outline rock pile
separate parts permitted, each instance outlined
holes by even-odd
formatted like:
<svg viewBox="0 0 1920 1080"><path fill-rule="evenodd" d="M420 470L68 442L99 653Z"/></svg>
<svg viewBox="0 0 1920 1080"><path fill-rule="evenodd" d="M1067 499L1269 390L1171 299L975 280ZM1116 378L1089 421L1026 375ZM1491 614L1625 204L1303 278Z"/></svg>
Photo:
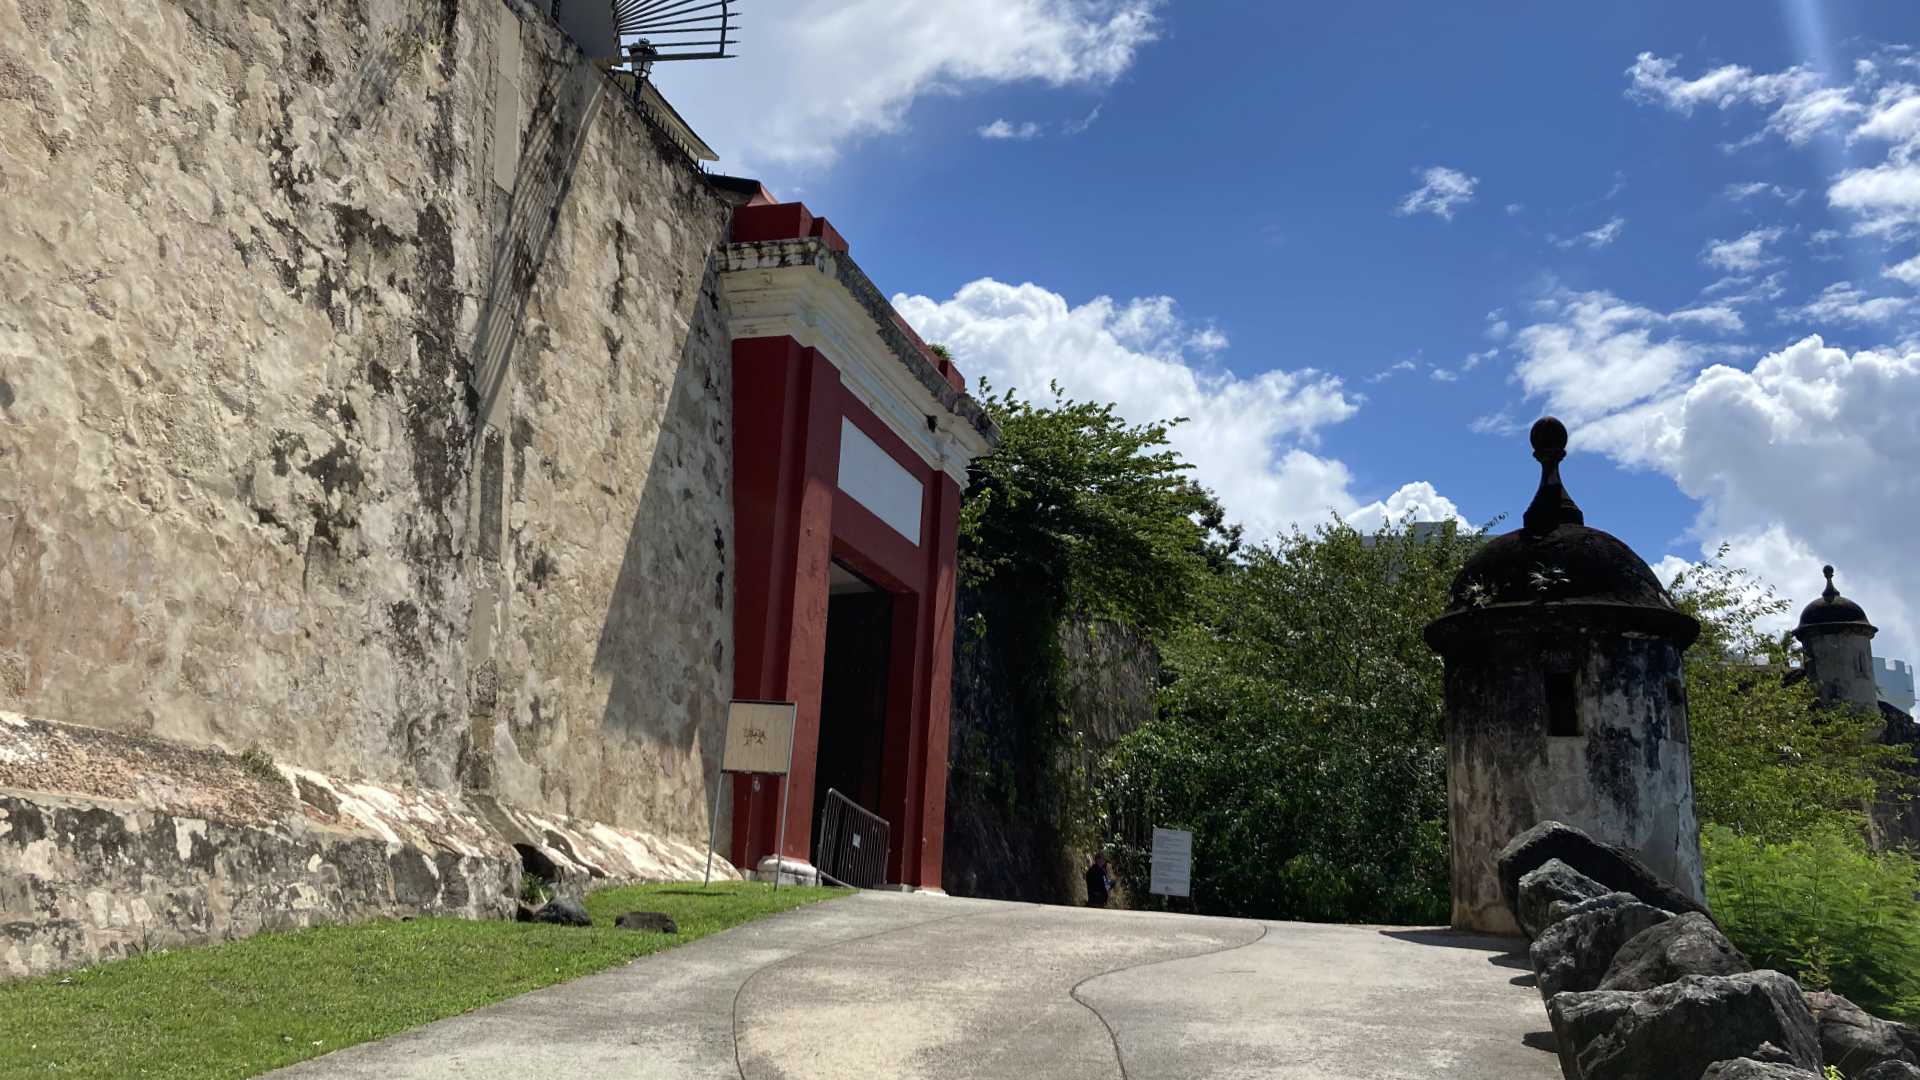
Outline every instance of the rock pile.
<svg viewBox="0 0 1920 1080"><path fill-rule="evenodd" d="M1803 991L1795 980L1781 972L1755 969L1696 902L1654 875L1631 852L1595 841L1576 828L1549 820L1513 839L1499 857L1499 876L1516 919L1531 939L1529 954L1548 1011L1566 1080L1823 1080L1823 1066L1833 1066L1850 1080L1920 1080L1920 1029L1874 1017L1837 994Z"/></svg>

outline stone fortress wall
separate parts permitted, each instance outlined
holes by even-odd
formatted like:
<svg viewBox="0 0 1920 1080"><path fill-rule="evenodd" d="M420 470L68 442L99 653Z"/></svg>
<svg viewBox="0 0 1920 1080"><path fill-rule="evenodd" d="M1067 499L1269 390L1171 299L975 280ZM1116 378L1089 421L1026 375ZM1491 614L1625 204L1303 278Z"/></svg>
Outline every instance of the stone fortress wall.
<svg viewBox="0 0 1920 1080"><path fill-rule="evenodd" d="M185 746L265 753L282 770L537 810L701 844L732 676L729 348L708 252L724 237L730 207L687 157L644 119L536 6L519 0L109 0L0 3L0 710ZM0 757L0 789L86 793L87 783L21 767L38 751L23 745Z"/></svg>
<svg viewBox="0 0 1920 1080"><path fill-rule="evenodd" d="M706 775L730 686L729 353L706 261L729 209L544 17L501 0L41 2L0 7L0 476L0 709L272 756L340 775L449 790L464 784L569 813L705 837Z"/></svg>

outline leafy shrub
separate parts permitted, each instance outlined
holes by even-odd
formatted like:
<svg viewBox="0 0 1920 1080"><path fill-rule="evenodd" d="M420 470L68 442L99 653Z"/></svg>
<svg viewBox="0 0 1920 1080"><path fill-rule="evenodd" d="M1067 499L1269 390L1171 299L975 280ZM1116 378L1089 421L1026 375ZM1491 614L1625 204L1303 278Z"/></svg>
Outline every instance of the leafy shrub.
<svg viewBox="0 0 1920 1080"><path fill-rule="evenodd" d="M974 460L959 520L960 573L969 584L1007 589L1024 598L1048 630L1064 615L1111 619L1156 636L1178 624L1190 609L1205 576L1222 565L1239 544L1240 528L1226 525L1219 501L1187 475L1193 467L1168 447L1168 434L1182 419L1130 426L1108 405L1068 400L1057 383L1048 388L1059 403L1039 406L1008 391L996 396L983 378L978 397L1001 430L1001 442L994 452Z"/></svg>
<svg viewBox="0 0 1920 1080"><path fill-rule="evenodd" d="M1368 537L1337 521L1310 534L1298 532L1247 552L1203 592L1199 617L1168 638L1163 655L1170 677L1157 719L1122 740L1109 761L1104 798L1121 874L1136 893L1144 893L1149 825L1189 828L1194 832L1193 904L1204 912L1328 921L1441 923L1447 916L1446 776L1440 662L1420 637L1423 626L1445 607L1449 582L1472 548L1472 536L1449 528L1423 536L1402 525Z"/></svg>
<svg viewBox="0 0 1920 1080"><path fill-rule="evenodd" d="M1904 853L1873 854L1848 828L1822 828L1786 842L1772 843L1711 825L1702 832L1709 900L1723 930L1757 967L1788 971L1810 989L1833 989L1879 1016L1920 1021L1920 863Z"/></svg>
<svg viewBox="0 0 1920 1080"><path fill-rule="evenodd" d="M263 748L256 745L235 756L241 768L257 779L270 784L280 784L285 782L279 771L271 754Z"/></svg>
<svg viewBox="0 0 1920 1080"><path fill-rule="evenodd" d="M539 876L529 872L523 872L520 880L519 899L532 907L540 907L553 897L553 890L550 884Z"/></svg>
<svg viewBox="0 0 1920 1080"><path fill-rule="evenodd" d="M998 821L988 831L1010 834L1014 849L1088 850L1100 840L1088 782L1073 769L1084 757L1063 681L1068 668L1060 633L1067 621L1113 621L1150 640L1173 632L1188 619L1202 584L1228 562L1239 541L1239 528L1226 525L1219 501L1190 477L1191 466L1168 446L1168 432L1183 420L1130 425L1109 405L1071 400L1057 384L1048 387L1052 403L1038 404L980 381L978 399L1001 430L1000 446L974 462L959 519L959 570L972 607L960 648L977 649L989 632L1002 666L992 669L1000 721L984 731L961 730L950 776L950 806L965 820ZM1060 888L1078 887L1073 873Z"/></svg>

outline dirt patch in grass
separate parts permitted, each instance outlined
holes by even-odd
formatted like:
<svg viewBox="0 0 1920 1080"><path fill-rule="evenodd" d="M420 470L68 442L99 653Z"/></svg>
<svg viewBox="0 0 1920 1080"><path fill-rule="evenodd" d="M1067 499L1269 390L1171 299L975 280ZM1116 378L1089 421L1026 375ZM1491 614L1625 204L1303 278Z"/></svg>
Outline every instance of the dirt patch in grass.
<svg viewBox="0 0 1920 1080"><path fill-rule="evenodd" d="M446 919L383 921L259 936L216 946L152 954L58 975L0 984L0 1076L176 1080L247 1077L604 969L764 916L843 894L846 890L721 883L713 886L651 885L604 890L586 898L593 928ZM679 925L673 936L615 929L617 915L635 909L665 912Z"/></svg>

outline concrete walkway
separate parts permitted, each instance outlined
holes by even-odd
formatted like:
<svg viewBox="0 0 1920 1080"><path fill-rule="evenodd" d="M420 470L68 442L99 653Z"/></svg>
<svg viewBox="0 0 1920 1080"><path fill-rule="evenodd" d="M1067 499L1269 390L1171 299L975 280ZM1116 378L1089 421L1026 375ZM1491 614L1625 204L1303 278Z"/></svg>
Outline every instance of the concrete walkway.
<svg viewBox="0 0 1920 1080"><path fill-rule="evenodd" d="M555 1077L642 1080L938 1077L947 1080L1048 1077L1128 1080L1253 1077L1370 1080L1457 1077L1553 1080L1560 1070L1545 1041L1546 1017L1515 940L1452 934L1050 907L865 892L744 926L628 965L270 1074L283 1080Z"/></svg>

